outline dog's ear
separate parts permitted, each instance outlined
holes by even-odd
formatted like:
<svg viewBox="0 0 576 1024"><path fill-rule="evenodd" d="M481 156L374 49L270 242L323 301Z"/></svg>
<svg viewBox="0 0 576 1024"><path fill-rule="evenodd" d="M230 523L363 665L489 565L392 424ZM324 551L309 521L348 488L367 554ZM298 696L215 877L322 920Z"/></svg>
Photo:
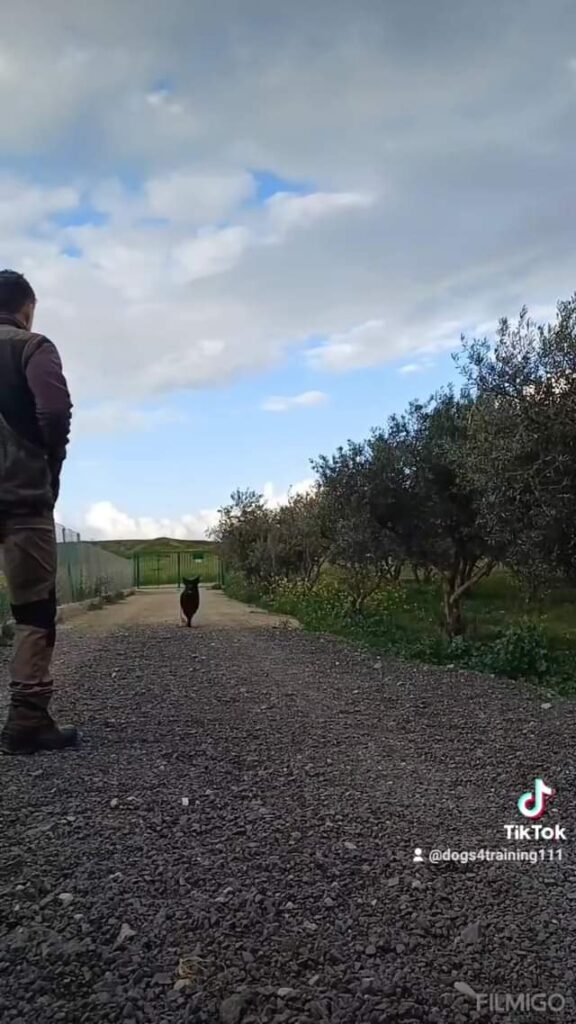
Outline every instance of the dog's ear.
<svg viewBox="0 0 576 1024"><path fill-rule="evenodd" d="M190 581L195 585L199 585L200 581L200 577L199 576Z"/></svg>
<svg viewBox="0 0 576 1024"><path fill-rule="evenodd" d="M182 582L184 586L186 586L190 585L192 581L190 579L183 577L182 578Z"/></svg>

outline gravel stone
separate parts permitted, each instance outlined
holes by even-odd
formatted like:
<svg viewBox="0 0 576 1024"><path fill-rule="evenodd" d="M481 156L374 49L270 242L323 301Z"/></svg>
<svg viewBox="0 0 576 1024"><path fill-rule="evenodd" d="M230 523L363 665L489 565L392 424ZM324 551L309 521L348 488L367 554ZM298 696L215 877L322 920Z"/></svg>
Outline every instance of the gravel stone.
<svg viewBox="0 0 576 1024"><path fill-rule="evenodd" d="M224 1024L239 1024L249 999L248 993L243 992L232 994L223 1001L220 1007L220 1021Z"/></svg>
<svg viewBox="0 0 576 1024"><path fill-rule="evenodd" d="M474 993L560 992L566 1000L562 1023L575 1024L574 975L576 869L568 857L576 826L574 746L576 703L559 697L543 711L538 690L469 673L380 661L338 640L277 628L181 628L149 625L103 634L70 626L60 631L56 662L59 687L55 715L78 722L86 738L80 751L27 759L3 758L0 804L0 1016L9 1024L301 1024L470 1023L502 1024L503 1013L476 1012ZM521 822L515 802L541 776L558 791L549 819L567 830L562 859L508 862L427 860L431 849L459 851L552 849L552 844L506 840L504 825ZM121 809L110 811L113 793L122 794ZM423 864L413 864L414 849L423 850Z"/></svg>

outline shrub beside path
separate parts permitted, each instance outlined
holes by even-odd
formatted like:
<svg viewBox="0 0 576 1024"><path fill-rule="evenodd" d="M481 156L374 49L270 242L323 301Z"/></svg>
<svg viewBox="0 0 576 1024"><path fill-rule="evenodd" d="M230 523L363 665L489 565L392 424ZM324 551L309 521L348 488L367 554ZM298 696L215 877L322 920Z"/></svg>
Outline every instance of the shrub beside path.
<svg viewBox="0 0 576 1024"><path fill-rule="evenodd" d="M232 603L220 592L205 593L202 615L192 630L178 627L177 594L143 595L76 619L61 630L58 648L59 709L86 731L80 752L0 761L0 1018L13 1024L193 1023L274 1024L495 1021L517 1018L486 1008L479 1016L473 994L553 993L563 1013L536 1014L537 1019L575 1021L576 863L574 856L574 747L576 704L522 687L466 673L379 660L334 639L310 636L273 618ZM506 840L504 825L522 823L515 802L539 775L559 790L543 821L567 829L562 861L414 864L414 849L557 849L559 844Z"/></svg>

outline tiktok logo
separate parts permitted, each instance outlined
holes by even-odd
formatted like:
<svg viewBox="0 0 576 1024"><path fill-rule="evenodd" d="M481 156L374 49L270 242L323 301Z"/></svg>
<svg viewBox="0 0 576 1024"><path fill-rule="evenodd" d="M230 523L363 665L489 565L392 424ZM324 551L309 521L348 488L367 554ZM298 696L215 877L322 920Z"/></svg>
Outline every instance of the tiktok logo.
<svg viewBox="0 0 576 1024"><path fill-rule="evenodd" d="M554 789L547 786L543 779L537 777L534 784L534 792L529 791L525 793L518 799L517 803L518 809L523 816L532 820L538 820L545 814L548 803L557 794Z"/></svg>

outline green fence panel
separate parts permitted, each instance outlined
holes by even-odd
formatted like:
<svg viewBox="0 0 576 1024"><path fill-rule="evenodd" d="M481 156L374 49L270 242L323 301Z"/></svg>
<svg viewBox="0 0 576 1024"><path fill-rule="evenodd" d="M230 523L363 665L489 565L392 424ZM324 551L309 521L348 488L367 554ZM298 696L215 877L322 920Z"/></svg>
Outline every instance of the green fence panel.
<svg viewBox="0 0 576 1024"><path fill-rule="evenodd" d="M180 586L184 577L200 577L201 583L221 583L221 565L218 555L210 551L181 550L181 551L150 552L134 555L134 564L133 577L135 586L140 587Z"/></svg>

